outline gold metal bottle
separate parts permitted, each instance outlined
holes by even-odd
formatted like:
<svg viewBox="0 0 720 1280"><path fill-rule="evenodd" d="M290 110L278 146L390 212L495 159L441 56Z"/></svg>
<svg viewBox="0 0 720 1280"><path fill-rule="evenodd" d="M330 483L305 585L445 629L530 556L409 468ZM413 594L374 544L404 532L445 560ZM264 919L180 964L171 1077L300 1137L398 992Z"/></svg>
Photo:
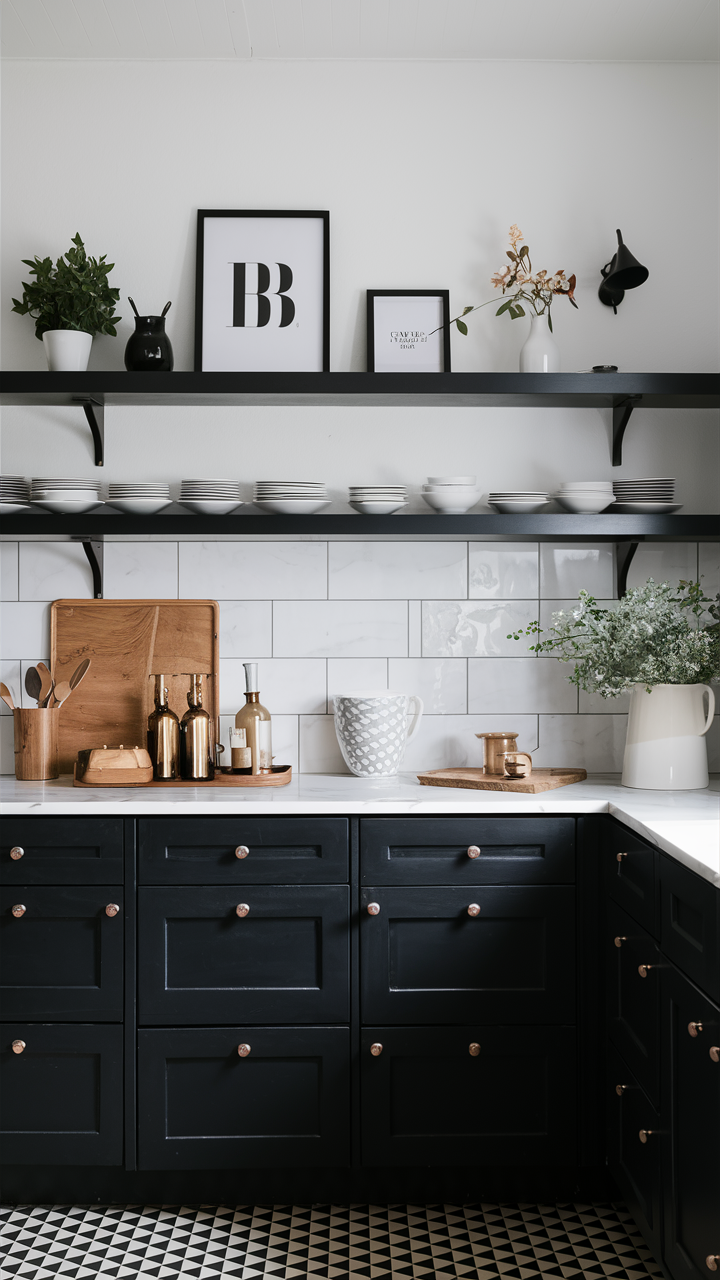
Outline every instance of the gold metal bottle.
<svg viewBox="0 0 720 1280"><path fill-rule="evenodd" d="M188 702L188 711L184 714L180 727L182 777L187 780L208 780L214 778L214 768L212 756L212 721L210 715L202 706L202 675L192 674L191 679L191 689L187 696Z"/></svg>
<svg viewBox="0 0 720 1280"><path fill-rule="evenodd" d="M168 706L168 689L165 685L163 673L155 677L155 708L148 718L147 745L153 765L153 775L155 779L173 779L179 776L180 768L180 724L177 716Z"/></svg>
<svg viewBox="0 0 720 1280"><path fill-rule="evenodd" d="M246 730L247 745L250 749L252 758L251 771L253 775L270 772L272 768L272 742L271 715L259 700L257 672L258 663L245 663L246 683L246 704L237 712L235 720L236 728Z"/></svg>

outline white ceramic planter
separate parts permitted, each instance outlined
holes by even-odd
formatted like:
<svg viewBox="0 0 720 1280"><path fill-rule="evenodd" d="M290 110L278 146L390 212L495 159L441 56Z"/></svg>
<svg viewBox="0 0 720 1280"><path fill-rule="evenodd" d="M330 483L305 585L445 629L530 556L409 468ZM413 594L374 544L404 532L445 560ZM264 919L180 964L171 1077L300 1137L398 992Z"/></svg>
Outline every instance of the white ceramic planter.
<svg viewBox="0 0 720 1280"><path fill-rule="evenodd" d="M63 371L78 372L87 370L93 338L91 334L73 330L54 330L43 333L43 342L49 371Z"/></svg>
<svg viewBox="0 0 720 1280"><path fill-rule="evenodd" d="M560 371L560 356L559 349L547 324L547 315L538 316L533 313L530 317L531 322L530 333L520 353L519 370L523 373L555 373Z"/></svg>
<svg viewBox="0 0 720 1280"><path fill-rule="evenodd" d="M390 777L396 775L402 762L406 746L417 734L423 712L423 702L416 696L380 691L334 695L335 730L344 760L352 773L359 777ZM407 717L410 712L410 704L414 704L412 723L408 731Z"/></svg>
<svg viewBox="0 0 720 1280"><path fill-rule="evenodd" d="M711 725L715 707L715 697L712 689L705 684L682 685L661 684L653 687L649 693L644 686L636 685L632 692L622 777L622 785L633 788L672 790L701 789L709 784L705 736ZM708 700L707 714L704 707L705 696Z"/></svg>

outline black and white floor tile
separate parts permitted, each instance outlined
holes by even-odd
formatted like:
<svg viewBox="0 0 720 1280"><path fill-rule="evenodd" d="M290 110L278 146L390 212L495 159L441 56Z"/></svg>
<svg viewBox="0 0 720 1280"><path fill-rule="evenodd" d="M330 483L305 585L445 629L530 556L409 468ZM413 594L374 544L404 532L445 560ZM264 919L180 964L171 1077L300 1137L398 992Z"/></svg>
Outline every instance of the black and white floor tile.
<svg viewBox="0 0 720 1280"><path fill-rule="evenodd" d="M101 1276L131 1280L139 1276L166 1280L179 1276L207 1280L235 1276L239 1280L350 1277L468 1278L472 1280L524 1280L583 1277L618 1280L661 1280L661 1274L622 1204L508 1205L477 1204L466 1206L443 1205L214 1207L76 1206L7 1206L0 1209L0 1280L47 1280L59 1276L88 1280Z"/></svg>

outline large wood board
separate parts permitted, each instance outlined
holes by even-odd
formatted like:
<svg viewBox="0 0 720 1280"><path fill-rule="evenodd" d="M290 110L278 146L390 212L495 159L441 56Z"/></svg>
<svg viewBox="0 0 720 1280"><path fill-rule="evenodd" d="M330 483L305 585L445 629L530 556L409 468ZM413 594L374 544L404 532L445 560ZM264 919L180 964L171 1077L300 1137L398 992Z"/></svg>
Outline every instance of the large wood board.
<svg viewBox="0 0 720 1280"><path fill-rule="evenodd" d="M148 716L154 705L154 673L164 673L169 691L169 704L181 720L188 705L189 673L203 674L203 704L213 720L213 745L219 710L219 605L212 600L84 600L60 599L51 605L51 669L56 681L68 680L82 659L91 658L91 666L82 682L62 707L59 716L59 772L72 773L78 750L107 745L146 746Z"/></svg>
<svg viewBox="0 0 720 1280"><path fill-rule="evenodd" d="M485 774L483 768L464 768L433 770L416 775L421 785L443 787L486 790L490 791L534 794L554 789L584 780L587 776L586 770L566 768L534 768L530 776L523 778L511 778L502 776Z"/></svg>
<svg viewBox="0 0 720 1280"><path fill-rule="evenodd" d="M270 787L278 787L288 785L292 778L292 766L273 766L270 774L249 775L233 774L216 768L213 780L202 781L181 779L153 780L147 783L128 781L116 783L88 783L78 780L76 766L73 786L78 787L95 787L111 785L125 786L132 785L145 788L149 787L194 788L200 789L216 787L241 787L245 788Z"/></svg>

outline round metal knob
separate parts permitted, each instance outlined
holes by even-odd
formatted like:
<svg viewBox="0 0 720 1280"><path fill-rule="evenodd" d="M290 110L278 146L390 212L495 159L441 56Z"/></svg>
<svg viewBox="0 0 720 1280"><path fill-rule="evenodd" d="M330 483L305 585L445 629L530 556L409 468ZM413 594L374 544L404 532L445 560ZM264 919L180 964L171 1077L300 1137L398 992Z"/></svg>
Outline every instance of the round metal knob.
<svg viewBox="0 0 720 1280"><path fill-rule="evenodd" d="M480 904L472 903L467 907L467 914L471 917L477 917L480 913L481 909L479 905Z"/></svg>
<svg viewBox="0 0 720 1280"><path fill-rule="evenodd" d="M646 978L651 969L657 966L649 964L640 964L638 967L638 973L641 978Z"/></svg>
<svg viewBox="0 0 720 1280"><path fill-rule="evenodd" d="M480 1053L480 1044L475 1042L471 1042L469 1046L469 1052L471 1056L478 1056Z"/></svg>
<svg viewBox="0 0 720 1280"><path fill-rule="evenodd" d="M703 1031L703 1024L700 1022L691 1022L688 1025L688 1033L693 1038L697 1038L698 1034Z"/></svg>
<svg viewBox="0 0 720 1280"><path fill-rule="evenodd" d="M21 904L15 904L12 908L12 913L14 917L18 918L22 917L26 913L26 909L25 905Z"/></svg>
<svg viewBox="0 0 720 1280"><path fill-rule="evenodd" d="M380 905L375 902L370 902L367 907L367 913L371 916L377 916L380 912Z"/></svg>
<svg viewBox="0 0 720 1280"><path fill-rule="evenodd" d="M475 845L470 845L467 850L467 856L471 859L477 859L481 853L481 849Z"/></svg>
<svg viewBox="0 0 720 1280"><path fill-rule="evenodd" d="M708 1269L712 1271L718 1271L718 1263L720 1263L720 1254L717 1255L710 1255L706 1257L705 1262Z"/></svg>
<svg viewBox="0 0 720 1280"><path fill-rule="evenodd" d="M615 1091L618 1096L622 1097L628 1086L621 1084L615 1085Z"/></svg>
<svg viewBox="0 0 720 1280"><path fill-rule="evenodd" d="M117 915L120 909L118 905L113 903L106 904L105 913L106 915L111 918Z"/></svg>
<svg viewBox="0 0 720 1280"><path fill-rule="evenodd" d="M235 854L236 858L241 859L245 859L249 854L249 847L242 845L235 848Z"/></svg>
<svg viewBox="0 0 720 1280"><path fill-rule="evenodd" d="M647 1129L641 1129L639 1132L639 1138L641 1143L646 1144L648 1139L652 1135L654 1131Z"/></svg>
<svg viewBox="0 0 720 1280"><path fill-rule="evenodd" d="M243 1043L238 1046L238 1055L242 1057L246 1057L250 1054L251 1050L251 1046L247 1043Z"/></svg>
<svg viewBox="0 0 720 1280"><path fill-rule="evenodd" d="M249 913L250 909L248 904L244 903L241 903L236 906L236 913L238 917L246 917Z"/></svg>
<svg viewBox="0 0 720 1280"><path fill-rule="evenodd" d="M616 862L620 863L628 856L626 852L618 852L616 855Z"/></svg>
<svg viewBox="0 0 720 1280"><path fill-rule="evenodd" d="M19 846L15 846L10 851L10 858L13 860L17 860L21 859L24 855L24 849Z"/></svg>
<svg viewBox="0 0 720 1280"><path fill-rule="evenodd" d="M383 1050L383 1045L380 1043L375 1043L370 1046L370 1051L373 1056L380 1056Z"/></svg>
<svg viewBox="0 0 720 1280"><path fill-rule="evenodd" d="M16 1054L21 1054L26 1047L26 1042L20 1039L15 1039L12 1043L12 1051Z"/></svg>
<svg viewBox="0 0 720 1280"><path fill-rule="evenodd" d="M616 948L621 948L623 942L627 941L627 938L624 936L616 936L614 939L614 944Z"/></svg>
<svg viewBox="0 0 720 1280"><path fill-rule="evenodd" d="M716 1063L720 1063L720 1046L712 1046L709 1051L709 1055L712 1061Z"/></svg>

